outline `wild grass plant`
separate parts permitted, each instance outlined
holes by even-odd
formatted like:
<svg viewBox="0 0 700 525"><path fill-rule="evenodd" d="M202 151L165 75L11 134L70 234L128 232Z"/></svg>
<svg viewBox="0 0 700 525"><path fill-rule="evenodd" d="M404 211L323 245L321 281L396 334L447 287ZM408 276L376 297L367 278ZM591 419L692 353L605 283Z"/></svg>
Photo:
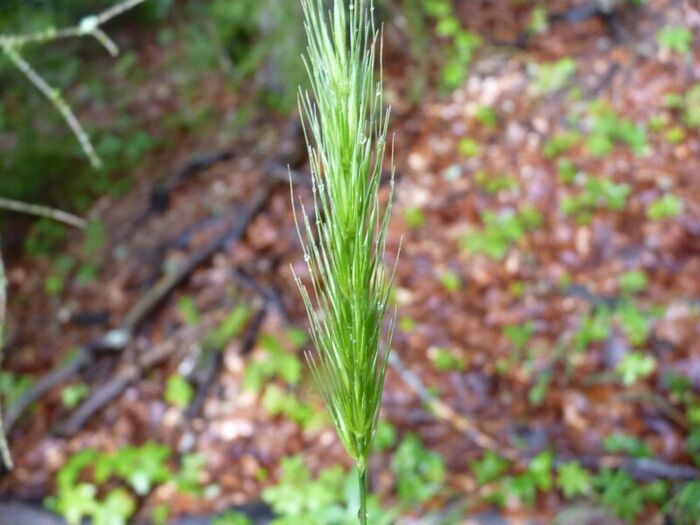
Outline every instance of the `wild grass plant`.
<svg viewBox="0 0 700 525"><path fill-rule="evenodd" d="M309 288L295 275L310 320L312 340L317 352L309 357L311 369L341 441L359 471L360 499L359 522L367 524L367 459L376 430L393 325L392 320L387 338L382 337L392 281L382 262L392 201L382 208L379 201L379 189L387 142L388 111L384 111L382 75L374 73L378 63L381 72L381 39L374 22L373 0L335 1L327 13L322 0L302 0L308 46L304 61L310 81L310 92L300 92L300 106L304 116L313 188L314 212L310 216L303 207L297 216L297 226L310 276Z"/></svg>

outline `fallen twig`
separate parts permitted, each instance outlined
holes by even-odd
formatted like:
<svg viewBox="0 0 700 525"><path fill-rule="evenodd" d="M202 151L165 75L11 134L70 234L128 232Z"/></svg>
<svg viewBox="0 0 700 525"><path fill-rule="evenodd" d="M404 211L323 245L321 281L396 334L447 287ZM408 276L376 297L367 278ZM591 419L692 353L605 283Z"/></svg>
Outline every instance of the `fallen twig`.
<svg viewBox="0 0 700 525"><path fill-rule="evenodd" d="M51 219L80 229L85 229L87 222L83 219L75 215L60 210L45 206L23 202L3 197L0 197L0 209L2 209L42 217Z"/></svg>
<svg viewBox="0 0 700 525"><path fill-rule="evenodd" d="M205 350L207 353L204 364L200 369L199 374L194 374L194 381L196 385L196 392L191 402L185 412L185 416L188 420L194 418L201 411L209 391L214 382L223 361L222 354L222 348L210 348ZM240 352L242 356L248 354L253 347L258 337L261 328L268 311L269 301L265 300L264 304L249 321L246 329L242 337L240 347Z"/></svg>
<svg viewBox="0 0 700 525"><path fill-rule="evenodd" d="M186 280L194 270L211 259L212 257L229 243L240 240L251 221L261 211L269 196L276 182L266 179L258 188L241 216L235 214L229 221L229 226L225 232L191 256L186 263L172 273L165 276L148 290L128 312L119 328L110 331L90 345L84 347L67 363L46 375L23 395L13 406L9 408L5 417L5 424L8 432L30 405L51 389L77 373L91 361L93 353L97 350L105 350L116 351L121 350L128 345L140 323L162 303L178 285Z"/></svg>
<svg viewBox="0 0 700 525"><path fill-rule="evenodd" d="M640 481L651 481L662 479L681 481L686 481L697 480L700 476L700 471L692 466L686 465L671 464L662 461L649 458L634 458L614 456L604 456L600 457L587 457L577 458L581 465L594 469L600 469L607 468L623 470L636 479ZM561 459L555 461L561 462Z"/></svg>
<svg viewBox="0 0 700 525"><path fill-rule="evenodd" d="M472 441L480 447L491 450L498 450L500 454L509 459L519 459L514 451L502 449L494 439L481 431L466 417L461 415L429 391L422 382L418 375L405 365L395 352L390 352L388 359L388 364L415 393L424 404L438 417L446 421L452 426L469 437Z"/></svg>
<svg viewBox="0 0 700 525"><path fill-rule="evenodd" d="M78 140L80 145L93 167L98 168L102 166L102 161L95 150L89 137L71 108L58 90L49 85L43 77L19 54L22 47L29 44L41 44L60 39L87 36L92 36L107 49L112 56L116 56L119 51L118 46L104 31L101 26L113 18L137 6L147 0L126 0L96 15L84 17L77 25L65 28L57 29L51 26L45 30L24 35L0 35L0 48L17 69L43 94L62 116Z"/></svg>
<svg viewBox="0 0 700 525"><path fill-rule="evenodd" d="M174 354L177 350L179 340L193 338L194 329L186 326L181 334L165 340L140 356L135 364L129 364L123 367L111 380L94 390L88 398L71 415L66 422L58 426L56 430L58 434L65 436L73 435L81 429L90 417L120 395L131 383L139 378L144 371L158 364Z"/></svg>

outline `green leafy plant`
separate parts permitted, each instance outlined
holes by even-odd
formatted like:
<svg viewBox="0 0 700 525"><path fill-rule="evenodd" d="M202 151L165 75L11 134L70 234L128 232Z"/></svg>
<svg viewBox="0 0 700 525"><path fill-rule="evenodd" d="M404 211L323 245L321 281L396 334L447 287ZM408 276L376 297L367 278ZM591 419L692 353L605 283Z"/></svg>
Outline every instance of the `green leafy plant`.
<svg viewBox="0 0 700 525"><path fill-rule="evenodd" d="M683 200L672 194L666 194L653 202L647 207L646 214L648 218L655 221L659 221L680 216L683 212L684 208Z"/></svg>
<svg viewBox="0 0 700 525"><path fill-rule="evenodd" d="M499 479L510 467L509 461L499 455L495 452L489 450L484 453L483 457L479 460L475 461L470 464L470 468L476 477L477 483L481 486Z"/></svg>
<svg viewBox="0 0 700 525"><path fill-rule="evenodd" d="M609 338L612 330L612 316L609 308L598 308L582 317L578 328L573 337L573 347L578 351L583 351L592 343L605 341Z"/></svg>
<svg viewBox="0 0 700 525"><path fill-rule="evenodd" d="M293 456L282 459L279 480L275 485L264 490L261 498L270 505L276 516L270 525L297 525L301 523L312 525L351 525L357 522L356 506L359 502L360 495L354 472L345 473L341 467L333 467L322 470L315 478L305 464L301 456ZM383 509L375 497L369 497L367 504L367 522L371 525L390 525L397 517L397 509Z"/></svg>
<svg viewBox="0 0 700 525"><path fill-rule="evenodd" d="M442 67L441 78L441 85L447 89L453 89L460 86L469 70L475 54L482 44L482 37L464 29L461 23L455 14L453 3L449 0L427 0L421 3L426 14L435 21L435 34L447 42L445 52L446 58Z"/></svg>
<svg viewBox="0 0 700 525"><path fill-rule="evenodd" d="M477 108L474 114L475 119L481 123L485 128L490 129L495 129L498 125L498 116L494 108L490 106L481 105Z"/></svg>
<svg viewBox="0 0 700 525"><path fill-rule="evenodd" d="M411 230L416 230L422 227L425 223L425 215L421 208L415 207L410 207L405 209L404 214L404 220L407 227Z"/></svg>
<svg viewBox="0 0 700 525"><path fill-rule="evenodd" d="M682 486L672 500L667 503L666 509L678 525L692 525L696 523L700 520L700 481L692 481Z"/></svg>
<svg viewBox="0 0 700 525"><path fill-rule="evenodd" d="M576 63L572 58L566 57L551 63L534 64L533 68L534 74L534 86L537 92L544 94L549 94L562 89L576 72Z"/></svg>
<svg viewBox="0 0 700 525"><path fill-rule="evenodd" d="M557 173L560 180L565 183L570 183L574 181L576 177L579 172L575 164L571 160L564 158L560 158L557 162Z"/></svg>
<svg viewBox="0 0 700 525"><path fill-rule="evenodd" d="M683 27L673 27L669 26L664 28L657 33L657 41L661 49L682 54L687 54L690 52L693 41L693 34L690 29Z"/></svg>
<svg viewBox="0 0 700 525"><path fill-rule="evenodd" d="M506 175L489 175L485 170L480 170L475 173L474 179L476 184L490 195L494 195L502 191L513 190L517 190L519 187L518 181L514 177Z"/></svg>
<svg viewBox="0 0 700 525"><path fill-rule="evenodd" d="M82 400L86 398L89 393L89 387L84 383L80 383L64 387L61 391L61 399L64 406L70 409L75 408Z"/></svg>
<svg viewBox="0 0 700 525"><path fill-rule="evenodd" d="M367 524L367 482L366 461L376 429L387 361L387 350L382 351L382 332L391 286L382 263L391 204L382 212L377 201L386 144L388 113L384 113L382 78L375 75L379 34L374 29L372 0L357 0L350 10L344 1L335 0L328 17L322 0L302 0L309 46L305 58L312 94L302 93L300 102L305 114L316 218L313 224L303 209L298 230L311 278L311 293L295 275L311 324L311 335L317 354L309 359L314 377L345 449L357 464L360 492L360 524ZM388 350L391 332L384 345Z"/></svg>
<svg viewBox="0 0 700 525"><path fill-rule="evenodd" d="M556 133L548 139L543 146L542 152L545 158L549 159L553 159L570 150L581 142L582 137L577 131L569 130Z"/></svg>
<svg viewBox="0 0 700 525"><path fill-rule="evenodd" d="M606 103L602 101L594 101L590 107L590 133L586 140L586 148L593 156L602 157L611 152L616 144L625 144L637 155L643 155L649 150L646 129L630 120L622 118Z"/></svg>
<svg viewBox="0 0 700 525"><path fill-rule="evenodd" d="M630 342L634 345L640 345L648 340L651 330L650 315L641 309L631 300L624 300L616 307L615 316L620 326Z"/></svg>
<svg viewBox="0 0 700 525"><path fill-rule="evenodd" d="M592 477L589 472L582 467L577 461L571 461L557 466L557 485L561 490L563 494L566 498L572 498L580 495L583 496L588 495L592 489Z"/></svg>
<svg viewBox="0 0 700 525"><path fill-rule="evenodd" d="M600 499L602 503L611 509L616 516L628 522L632 522L644 509L647 503L654 502L661 503L667 501L667 488L664 482L656 482L645 485L640 485L635 482L628 473L622 470L604 469L592 479L594 484L600 491Z"/></svg>
<svg viewBox="0 0 700 525"><path fill-rule="evenodd" d="M639 352L630 352L624 356L616 368L617 372L626 386L630 386L634 384L639 380L647 377L654 373L656 366L656 360L651 356L646 356Z"/></svg>
<svg viewBox="0 0 700 525"><path fill-rule="evenodd" d="M301 379L302 365L298 357L285 349L278 339L269 334L263 334L260 338L260 344L264 352L260 359L250 362L246 368L243 382L245 390L260 391L265 383L277 376L289 385L297 385Z"/></svg>
<svg viewBox="0 0 700 525"><path fill-rule="evenodd" d="M700 83L696 83L683 95L676 95L674 99L675 104L670 104L670 107L680 110L683 124L689 128L694 129L700 128Z"/></svg>
<svg viewBox="0 0 700 525"><path fill-rule="evenodd" d="M452 370L457 371L464 371L467 367L467 361L465 357L459 354L456 350L445 348L439 348L431 347L428 351L428 355L435 368L440 371L448 371Z"/></svg>
<svg viewBox="0 0 700 525"><path fill-rule="evenodd" d="M281 415L300 425L304 429L309 429L322 426L326 421L313 405L304 402L297 398L292 392L286 391L274 384L268 386L265 390L262 400L262 404L267 413L274 416Z"/></svg>
<svg viewBox="0 0 700 525"><path fill-rule="evenodd" d="M443 458L437 453L426 449L417 436L410 434L401 443L392 458L392 466L397 482L397 492L400 500L404 502L425 502L439 492L445 480L446 470Z"/></svg>
<svg viewBox="0 0 700 525"><path fill-rule="evenodd" d="M483 229L471 232L463 237L460 242L461 246L468 251L474 253L482 253L491 259L496 260L503 259L512 246L516 243L529 231L537 229L541 225L542 217L534 208L524 208L516 212L510 211L498 214L490 210L485 211L482 215Z"/></svg>
<svg viewBox="0 0 700 525"><path fill-rule="evenodd" d="M625 294L631 294L642 291L648 286L648 276L644 271L638 270L624 272L620 277L619 282L620 290Z"/></svg>
<svg viewBox="0 0 700 525"><path fill-rule="evenodd" d="M579 223L586 223L591 219L593 212L599 209L609 209L618 211L624 209L627 198L631 191L631 187L627 184L622 183L618 184L604 177L587 177L581 192L575 195L565 197L561 202L560 206L562 211L568 215L574 215Z"/></svg>
<svg viewBox="0 0 700 525"><path fill-rule="evenodd" d="M534 34L541 34L546 32L549 27L549 19L546 4L542 3L537 5L532 9L527 28L529 33Z"/></svg>
<svg viewBox="0 0 700 525"><path fill-rule="evenodd" d="M446 270L441 272L439 276L439 280L442 286L446 291L450 292L454 292L458 291L462 286L462 280L458 274L451 270Z"/></svg>
<svg viewBox="0 0 700 525"><path fill-rule="evenodd" d="M615 433L605 438L603 442L603 446L608 453L617 454L623 454L639 458L652 457L652 452L646 443L642 440L632 435L621 433Z"/></svg>
<svg viewBox="0 0 700 525"><path fill-rule="evenodd" d="M174 374L167 378L164 396L165 401L178 408L183 409L187 407L191 401L194 394L194 390L192 386L186 378L179 374Z"/></svg>
<svg viewBox="0 0 700 525"><path fill-rule="evenodd" d="M478 142L470 138L462 138L458 144L458 152L466 157L474 157L480 154L481 148Z"/></svg>
<svg viewBox="0 0 700 525"><path fill-rule="evenodd" d="M126 446L113 453L105 453L92 449L85 449L71 456L59 471L56 480L56 495L45 500L46 506L62 515L70 525L80 525L85 518L91 518L93 525L127 525L136 510L136 495L141 497L150 493L155 486L172 482L179 491L192 492L198 490L198 483L191 480L198 479L200 470L203 465L202 459L192 455L184 457L179 472L169 465L172 453L169 447L151 442L140 447Z"/></svg>

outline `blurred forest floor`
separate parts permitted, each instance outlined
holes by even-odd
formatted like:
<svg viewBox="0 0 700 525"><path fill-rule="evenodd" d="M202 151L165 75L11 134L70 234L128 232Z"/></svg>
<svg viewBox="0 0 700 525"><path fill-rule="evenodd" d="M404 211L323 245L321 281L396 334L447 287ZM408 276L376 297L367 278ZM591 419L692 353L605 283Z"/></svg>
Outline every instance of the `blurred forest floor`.
<svg viewBox="0 0 700 525"><path fill-rule="evenodd" d="M437 451L444 460L433 491L429 471L409 497L423 505L406 516L465 507L477 514L495 503L508 523L605 523L662 523L672 515L672 495L697 478L700 453L700 178L700 41L700 9L690 1L650 0L640 7L619 1L608 11L595 1L454 2L455 29L446 15L428 14L425 41L408 35L408 19L391 10L385 24L386 97L391 106L396 168L396 203L390 228L388 266L402 245L396 276L397 329L383 403L381 447L391 450L411 433L420 439L413 456ZM281 459L300 453L313 472L347 462L304 370L305 316L290 269L306 276L292 215L288 177L291 172L298 198L310 200L303 136L296 112L284 113L260 103L260 83L278 95L280 84L262 67L233 89L227 57L209 70L177 70L178 58L203 44L187 32L189 11L169 15L179 29L123 31L128 60L101 70L111 93L123 93L120 104L91 104L78 79L71 91L84 122L119 120L122 106L149 132L138 140L149 144L135 162L116 166L106 188L128 169L130 182L118 194L105 193L84 208L91 224L85 232L63 232L57 249L44 254L52 226L30 235L34 250L19 248L28 226L24 219L8 224L9 330L0 392L10 397L10 442L18 468L0 478L3 500L38 502L57 491L57 474L71 457L88 448L112 452L149 441L166 445L179 457L203 457L196 479L201 492L179 492L166 484L138 495L136 515L144 519L165 503L171 515L212 513L258 501L263 488L276 482ZM383 450L372 459L372 485L384 502L402 501L397 465ZM473 39L469 57L453 47L470 45L460 34ZM560 513L576 503L583 518Z"/></svg>

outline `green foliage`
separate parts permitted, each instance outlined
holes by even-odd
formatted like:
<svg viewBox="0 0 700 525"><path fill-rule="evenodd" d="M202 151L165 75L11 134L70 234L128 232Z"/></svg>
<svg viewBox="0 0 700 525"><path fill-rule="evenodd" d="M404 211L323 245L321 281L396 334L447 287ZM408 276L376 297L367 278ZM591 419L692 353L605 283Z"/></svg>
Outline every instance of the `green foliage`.
<svg viewBox="0 0 700 525"><path fill-rule="evenodd" d="M542 3L533 8L530 16L530 20L527 27L529 33L534 34L540 34L544 33L548 30L549 26L548 13L546 4Z"/></svg>
<svg viewBox="0 0 700 525"><path fill-rule="evenodd" d="M582 467L577 461L571 461L557 466L557 485L561 490L563 494L566 498L572 498L578 496L586 496L592 491L592 478L589 472Z"/></svg>
<svg viewBox="0 0 700 525"><path fill-rule="evenodd" d="M395 426L389 423L382 421L378 423L374 444L374 448L379 451L386 450L395 447L397 440L397 434Z"/></svg>
<svg viewBox="0 0 700 525"><path fill-rule="evenodd" d="M587 177L584 184L582 191L576 195L565 197L561 202L560 206L562 211L568 215L574 215L579 223L585 223L589 221L596 210L603 209L609 209L618 211L624 209L627 198L631 191L630 185L622 183L618 184L604 177Z"/></svg>
<svg viewBox="0 0 700 525"><path fill-rule="evenodd" d="M498 125L498 116L494 108L487 106L482 105L477 108L475 112L474 116L485 128L490 129L495 129Z"/></svg>
<svg viewBox="0 0 700 525"><path fill-rule="evenodd" d="M113 453L101 453L94 449L85 449L71 456L57 474L56 483L56 496L46 499L46 506L63 516L70 525L80 525L84 518L90 518L95 525L127 525L136 509L136 500L134 495L145 496L157 485L173 482L178 489L192 489L191 483L187 486L178 482L181 476L189 478L198 477L202 461L192 461L193 457L183 459L183 471L175 471L168 466L172 451L166 446L150 442L141 447L127 446ZM110 489L105 492L101 489Z"/></svg>
<svg viewBox="0 0 700 525"><path fill-rule="evenodd" d="M581 135L575 131L569 130L557 133L548 139L543 146L542 152L545 158L549 159L553 159L565 153L581 142Z"/></svg>
<svg viewBox="0 0 700 525"><path fill-rule="evenodd" d="M442 68L441 77L441 85L446 89L453 89L461 85L468 72L475 54L482 44L482 40L479 36L464 29L454 12L454 8L451 0L426 0L422 6L427 15L435 21L435 31L438 36L446 41L445 54L446 58Z"/></svg>
<svg viewBox="0 0 700 525"><path fill-rule="evenodd" d="M274 416L278 415L282 415L306 429L315 428L320 426L324 423L324 419L314 406L305 403L301 401L292 393L284 390L276 385L273 384L266 387L262 400L262 405L267 413Z"/></svg>
<svg viewBox="0 0 700 525"><path fill-rule="evenodd" d="M492 502L502 505L515 500L529 506L534 506L538 490L547 491L551 490L553 483L552 471L553 465L553 452L546 450L532 458L526 470L517 475L507 476L501 476L511 466L496 456L492 456L496 461L489 467L495 470L486 479L497 481L495 491L487 498Z"/></svg>
<svg viewBox="0 0 700 525"><path fill-rule="evenodd" d="M502 191L513 190L517 190L519 187L518 181L513 177L506 175L500 175L496 176L488 174L485 170L481 170L475 173L475 180L476 184L490 195L494 195Z"/></svg>
<svg viewBox="0 0 700 525"><path fill-rule="evenodd" d="M0 371L0 397L6 406L11 406L32 386L33 382L31 376L25 375L16 375L8 371Z"/></svg>
<svg viewBox="0 0 700 525"><path fill-rule="evenodd" d="M649 149L646 130L632 121L621 117L608 105L601 101L596 101L590 105L591 112L590 133L586 140L586 148L591 155L601 157L611 152L616 144L626 144L637 156L647 153Z"/></svg>
<svg viewBox="0 0 700 525"><path fill-rule="evenodd" d="M652 452L646 443L642 440L634 436L622 433L616 433L606 437L603 442L604 449L609 453L626 455L641 458L647 458L652 457Z"/></svg>
<svg viewBox="0 0 700 525"><path fill-rule="evenodd" d="M265 382L277 377L283 380L287 385L297 385L301 378L302 364L296 355L287 351L278 340L268 334L263 334L259 341L264 351L262 359L250 362L246 368L243 385L246 390L260 391Z"/></svg>
<svg viewBox="0 0 700 525"><path fill-rule="evenodd" d="M695 129L700 128L700 83L697 83L689 89L683 98L682 111L682 118L683 122L688 128Z"/></svg>
<svg viewBox="0 0 700 525"><path fill-rule="evenodd" d="M261 498L271 506L277 517L272 521L270 525L297 525L301 523L308 525L355 525L357 521L357 503L358 497L356 481L356 472L345 473L339 466L323 470L314 479L299 455L282 459L280 470L280 478L277 484L264 490ZM373 525L390 525L396 517L396 511L382 509L376 498L370 496L368 504L368 524Z"/></svg>
<svg viewBox="0 0 700 525"><path fill-rule="evenodd" d="M535 326L532 320L518 325L508 325L503 328L503 333L517 352L522 352L534 334L535 330Z"/></svg>
<svg viewBox="0 0 700 525"><path fill-rule="evenodd" d="M633 294L645 290L648 284L648 276L643 270L633 270L623 273L620 277L619 282L620 290L625 294Z"/></svg>
<svg viewBox="0 0 700 525"><path fill-rule="evenodd" d="M467 367L467 361L465 357L457 354L455 350L443 348L431 348L428 354L433 366L439 371L464 371Z"/></svg>
<svg viewBox="0 0 700 525"><path fill-rule="evenodd" d="M187 295L180 298L177 303L177 309L180 316L185 323L190 326L194 326L198 324L201 316L199 311L192 296Z"/></svg>
<svg viewBox="0 0 700 525"><path fill-rule="evenodd" d="M278 2L274 0L213 0L200 8L206 11L205 15L213 24L215 36L220 48L229 59L235 76L242 86L249 84L252 79L257 81L258 97L261 102L284 112L290 111L295 105L297 86L304 82L303 69L298 67L298 58L304 47L302 16L299 2ZM208 42L201 51L206 63L216 67L217 47Z"/></svg>
<svg viewBox="0 0 700 525"><path fill-rule="evenodd" d="M683 27L675 27L669 26L664 28L657 33L657 41L661 49L682 54L688 54L692 47L694 37L690 29Z"/></svg>
<svg viewBox="0 0 700 525"><path fill-rule="evenodd" d="M650 314L642 310L630 299L626 298L618 303L614 309L605 306L597 308L583 316L578 329L573 336L573 348L579 351L585 350L589 344L607 340L611 336L613 322L616 322L631 343L638 346L646 342L651 332ZM629 372L625 372L623 376L628 377Z"/></svg>
<svg viewBox="0 0 700 525"><path fill-rule="evenodd" d="M417 325L416 321L410 317L401 317L399 320L399 328L402 332L409 333L415 330Z"/></svg>
<svg viewBox="0 0 700 525"><path fill-rule="evenodd" d="M96 279L102 265L103 259L101 251L105 245L106 241L106 236L102 222L98 220L91 220L87 225L83 233L83 242L80 251L80 259L81 263L77 271L76 280L77 284L85 284L93 281Z"/></svg>
<svg viewBox="0 0 700 525"><path fill-rule="evenodd" d="M646 356L639 352L628 352L622 359L616 367L616 371L620 376L625 386L631 386L641 379L643 379L653 374L656 368L656 360L651 356Z"/></svg>
<svg viewBox="0 0 700 525"><path fill-rule="evenodd" d="M204 346L211 349L220 350L224 348L228 343L242 333L248 322L252 314L252 308L246 304L240 304L231 311L211 333L207 334L204 342ZM268 336L263 336L263 345L266 349L269 346L274 346L275 342Z"/></svg>
<svg viewBox="0 0 700 525"><path fill-rule="evenodd" d="M416 230L422 227L425 223L425 216L421 208L415 207L410 207L405 209L404 214L404 220L407 227L411 230Z"/></svg>
<svg viewBox="0 0 700 525"><path fill-rule="evenodd" d="M478 156L481 150L479 143L474 140L470 138L461 138L458 144L458 152L466 157L473 157Z"/></svg>
<svg viewBox="0 0 700 525"><path fill-rule="evenodd" d="M551 63L533 64L534 78L534 87L536 91L542 94L550 94L560 90L568 83L570 79L576 72L576 63L571 57L566 57Z"/></svg>
<svg viewBox="0 0 700 525"><path fill-rule="evenodd" d="M650 335L651 329L650 320L648 314L641 310L635 303L630 300L620 302L616 309L615 316L628 339L633 345L640 345L646 341Z"/></svg>
<svg viewBox="0 0 700 525"><path fill-rule="evenodd" d="M89 393L89 387L83 383L79 383L77 384L64 387L61 391L61 399L64 406L69 409L72 409L78 406L81 401L86 398Z"/></svg>
<svg viewBox="0 0 700 525"><path fill-rule="evenodd" d="M574 349L578 351L583 351L587 348L589 344L604 341L610 337L612 326L612 317L609 308L599 308L592 312L587 314L581 319L579 327L574 335L573 342Z"/></svg>
<svg viewBox="0 0 700 525"><path fill-rule="evenodd" d="M462 281L458 274L450 270L446 270L441 272L439 276L439 280L443 288L448 292L456 292L460 290L462 286Z"/></svg>
<svg viewBox="0 0 700 525"><path fill-rule="evenodd" d="M539 453L531 460L528 469L528 473L531 477L534 485L540 490L544 491L548 491L552 488L553 482L552 478L553 458L553 453L550 449Z"/></svg>
<svg viewBox="0 0 700 525"><path fill-rule="evenodd" d="M664 196L652 202L648 207L646 211L646 215L650 220L659 221L672 218L676 218L682 214L684 210L684 204L682 200L673 194L665 194Z"/></svg>
<svg viewBox="0 0 700 525"><path fill-rule="evenodd" d="M552 373L549 371L542 371L537 374L535 382L528 393L528 400L531 405L537 407L541 405L548 393L552 377Z"/></svg>
<svg viewBox="0 0 700 525"><path fill-rule="evenodd" d="M510 463L493 451L487 450L481 460L474 461L470 465L470 469L474 474L479 487L497 480L510 468Z"/></svg>
<svg viewBox="0 0 700 525"><path fill-rule="evenodd" d="M562 182L566 184L570 183L574 181L578 173L578 171L575 165L571 160L563 158L559 158L557 162L557 173L559 178Z"/></svg>
<svg viewBox="0 0 700 525"><path fill-rule="evenodd" d="M24 249L30 256L40 258L45 258L58 249L64 241L67 230L67 226L47 218L42 218L35 222L24 241Z"/></svg>
<svg viewBox="0 0 700 525"><path fill-rule="evenodd" d="M678 492L671 501L667 504L666 509L670 514L678 525L693 525L700 521L700 481L691 481L680 488Z"/></svg>
<svg viewBox="0 0 700 525"><path fill-rule="evenodd" d="M472 253L481 253L494 260L499 260L503 259L512 246L516 243L529 231L537 229L542 221L542 216L534 208L524 208L517 212L510 211L498 214L488 210L483 213L481 217L484 226L482 230L471 232L461 239L461 247Z"/></svg>
<svg viewBox="0 0 700 525"><path fill-rule="evenodd" d="M186 378L179 374L170 375L167 380L164 394L164 398L166 402L180 409L185 409L190 403L194 395L194 390L192 386Z"/></svg>
<svg viewBox="0 0 700 525"><path fill-rule="evenodd" d="M672 144L681 144L686 137L686 132L682 127L678 126L674 126L669 128L668 128L664 134L664 139L668 142Z"/></svg>
<svg viewBox="0 0 700 525"><path fill-rule="evenodd" d="M663 482L658 482L645 485L638 485L624 470L603 469L594 479L594 484L600 491L600 499L603 504L610 508L615 515L628 522L632 522L644 509L647 503L666 501L667 488Z"/></svg>
<svg viewBox="0 0 700 525"><path fill-rule="evenodd" d="M227 512L227 513L213 520L212 525L253 525L249 518L245 515L241 513L235 512Z"/></svg>
<svg viewBox="0 0 700 525"><path fill-rule="evenodd" d="M437 494L442 488L446 475L446 470L443 458L438 453L427 450L416 435L409 434L402 442L392 457L392 468L395 474L397 485L397 493L400 500L407 503L420 503L425 502Z"/></svg>

